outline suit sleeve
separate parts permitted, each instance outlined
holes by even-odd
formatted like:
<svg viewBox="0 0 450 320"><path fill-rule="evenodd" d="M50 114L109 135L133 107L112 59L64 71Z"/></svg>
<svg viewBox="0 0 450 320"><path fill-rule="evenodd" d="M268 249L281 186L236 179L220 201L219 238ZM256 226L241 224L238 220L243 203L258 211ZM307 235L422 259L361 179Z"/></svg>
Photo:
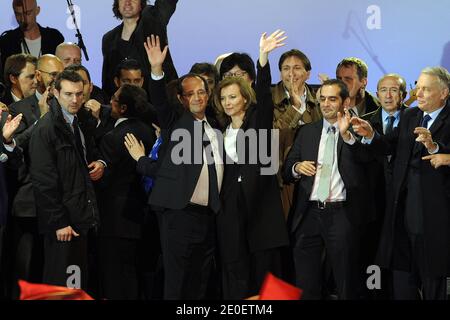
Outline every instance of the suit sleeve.
<svg viewBox="0 0 450 320"><path fill-rule="evenodd" d="M169 130L176 119L176 113L174 108L168 101L165 83L164 79L156 80L150 79L149 88L151 98L152 96L152 101L155 108L160 127L163 130Z"/></svg>
<svg viewBox="0 0 450 320"><path fill-rule="evenodd" d="M53 142L50 138L49 129L42 127L36 127L31 138L30 145L30 173L33 186L38 215L41 215L43 220L49 229L57 230L66 227L70 225L69 214L62 201L61 192L61 184L56 163L56 153Z"/></svg>
<svg viewBox="0 0 450 320"><path fill-rule="evenodd" d="M178 0L156 0L155 4L156 10L157 8L158 15L160 18L161 23L165 26L167 26L170 20L176 9L176 7Z"/></svg>
<svg viewBox="0 0 450 320"><path fill-rule="evenodd" d="M295 163L302 161L302 155L301 148L304 132L303 127L301 127L287 156L284 164L282 168L282 178L285 183L292 183L296 181L292 174L292 168Z"/></svg>
<svg viewBox="0 0 450 320"><path fill-rule="evenodd" d="M102 89L109 97L113 95L113 91L112 84L113 80L112 77L114 71L112 71L113 66L110 65L110 61L109 60L107 46L108 48L108 34L107 34L103 37L102 42L102 53L103 57L102 74Z"/></svg>
<svg viewBox="0 0 450 320"><path fill-rule="evenodd" d="M272 100L271 83L271 79L270 66L269 62L263 67L261 67L258 60L257 69L257 79L256 86L257 110L257 127L260 129L272 129L273 127L274 105Z"/></svg>

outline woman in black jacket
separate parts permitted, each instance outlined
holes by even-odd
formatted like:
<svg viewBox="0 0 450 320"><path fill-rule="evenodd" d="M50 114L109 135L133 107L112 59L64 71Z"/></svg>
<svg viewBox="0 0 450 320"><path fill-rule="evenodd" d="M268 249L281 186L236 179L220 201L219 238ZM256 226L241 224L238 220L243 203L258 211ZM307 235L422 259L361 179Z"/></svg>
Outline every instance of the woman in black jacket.
<svg viewBox="0 0 450 320"><path fill-rule="evenodd" d="M269 271L276 274L280 273L280 248L289 244L276 177L277 165L271 164L276 169L271 171L262 161L261 153L266 153L263 148L269 145L273 119L273 106L270 88L271 83L270 68L268 62L268 54L274 49L284 45L284 33L278 30L269 36L262 35L260 41L260 55L257 74L256 95L249 83L241 78L232 77L226 78L219 84L215 95L216 105L226 114L230 123L225 132L224 141L227 159L221 193L223 207L217 218L218 245L223 277L223 294L225 299L241 299L257 294L265 275ZM254 135L254 139L245 137Z"/></svg>

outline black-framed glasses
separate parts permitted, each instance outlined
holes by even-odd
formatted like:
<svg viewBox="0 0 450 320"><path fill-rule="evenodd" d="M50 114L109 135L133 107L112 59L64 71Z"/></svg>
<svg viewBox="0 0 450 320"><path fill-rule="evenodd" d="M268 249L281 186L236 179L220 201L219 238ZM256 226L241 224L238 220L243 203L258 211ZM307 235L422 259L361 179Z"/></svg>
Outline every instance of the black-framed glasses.
<svg viewBox="0 0 450 320"><path fill-rule="evenodd" d="M222 75L226 78L229 77L242 77L246 74L248 73L245 71L238 71L236 72L227 72Z"/></svg>

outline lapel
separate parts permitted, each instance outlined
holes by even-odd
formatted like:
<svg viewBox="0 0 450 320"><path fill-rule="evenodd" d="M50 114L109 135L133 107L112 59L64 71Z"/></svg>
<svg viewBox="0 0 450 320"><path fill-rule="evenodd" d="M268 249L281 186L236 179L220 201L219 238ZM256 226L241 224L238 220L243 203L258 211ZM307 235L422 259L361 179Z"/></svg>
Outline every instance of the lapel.
<svg viewBox="0 0 450 320"><path fill-rule="evenodd" d="M382 109L380 107L373 115L371 119L370 119L376 131L381 134L384 134L383 129L383 128Z"/></svg>
<svg viewBox="0 0 450 320"><path fill-rule="evenodd" d="M316 160L316 164L317 163L318 157L319 148L321 137L323 126L323 120L319 120L321 121L318 121L313 124L314 128L313 135L312 133L311 137L312 154Z"/></svg>
<svg viewBox="0 0 450 320"><path fill-rule="evenodd" d="M423 144L422 143L418 143L415 141L416 135L414 134L414 130L415 128L420 126L423 116L423 112L419 108L418 111L415 117L412 117L412 121L409 122L408 131L408 136L409 134L412 138L412 143L407 147L411 148L412 146L413 150L412 151L413 157L417 155L417 153L420 153L422 149Z"/></svg>
<svg viewBox="0 0 450 320"><path fill-rule="evenodd" d="M430 128L430 131L432 135L433 138L438 130L439 131L441 127L445 124L445 119L448 117L450 108L449 103L447 103L442 110L436 120L435 120Z"/></svg>

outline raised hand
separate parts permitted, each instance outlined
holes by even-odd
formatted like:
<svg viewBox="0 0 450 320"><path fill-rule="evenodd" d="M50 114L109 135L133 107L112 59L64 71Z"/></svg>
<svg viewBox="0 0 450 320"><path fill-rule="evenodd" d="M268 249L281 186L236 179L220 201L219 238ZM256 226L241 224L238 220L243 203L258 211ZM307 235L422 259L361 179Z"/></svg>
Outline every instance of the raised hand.
<svg viewBox="0 0 450 320"><path fill-rule="evenodd" d="M268 54L275 49L281 47L285 45L284 41L287 39L287 36L284 36L285 32L278 29L279 30L277 30L267 37L267 33L266 32L261 35L259 48L260 46L260 65L264 67L268 60Z"/></svg>
<svg viewBox="0 0 450 320"><path fill-rule="evenodd" d="M145 49L147 53L148 60L152 68L152 73L159 76L163 74L162 67L164 61L167 55L168 49L167 45L162 51L161 48L159 36L150 35L152 36L148 37L147 36L147 40L144 44Z"/></svg>
<svg viewBox="0 0 450 320"><path fill-rule="evenodd" d="M10 144L12 141L12 136L19 126L22 119L23 114L20 114L15 117L13 119L11 115L8 115L8 117L3 127L2 132L5 143Z"/></svg>
<svg viewBox="0 0 450 320"><path fill-rule="evenodd" d="M142 141L139 142L133 134L128 133L125 137L125 139L124 143L131 157L136 161L138 161L141 157L145 156L145 147Z"/></svg>
<svg viewBox="0 0 450 320"><path fill-rule="evenodd" d="M351 122L351 116L348 110L346 109L345 108L344 113L338 112L337 115L337 122L340 133L343 139L347 141L349 133L348 130L350 126Z"/></svg>
<svg viewBox="0 0 450 320"><path fill-rule="evenodd" d="M433 140L431 132L427 129L422 127L416 127L413 133L419 136L416 139L417 142L421 142L427 149L429 153L432 153L436 151L437 145Z"/></svg>
<svg viewBox="0 0 450 320"><path fill-rule="evenodd" d="M364 137L368 139L372 139L374 135L374 131L372 127L369 122L366 121L357 117L353 117L351 120L352 127L355 133L362 137Z"/></svg>

